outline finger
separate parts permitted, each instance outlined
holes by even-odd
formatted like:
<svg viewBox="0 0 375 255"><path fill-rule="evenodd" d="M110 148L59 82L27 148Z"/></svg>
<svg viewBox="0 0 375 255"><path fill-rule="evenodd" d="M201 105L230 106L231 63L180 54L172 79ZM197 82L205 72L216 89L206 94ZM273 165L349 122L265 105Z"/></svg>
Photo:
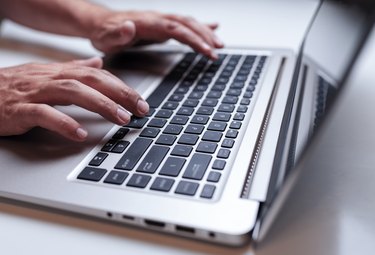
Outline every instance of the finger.
<svg viewBox="0 0 375 255"><path fill-rule="evenodd" d="M149 109L148 105L135 90L129 87L116 77L108 72L104 70L86 67L80 68L67 68L61 71L58 79L65 80L77 80L85 85L90 87L116 102L116 103L120 105L134 114L138 116L143 116L148 113Z"/></svg>
<svg viewBox="0 0 375 255"><path fill-rule="evenodd" d="M23 121L23 124L30 128L38 126L49 130L57 133L69 139L76 141L84 141L87 137L88 133L79 123L72 118L65 114L48 105L44 104L26 104L19 108L20 117Z"/></svg>
<svg viewBox="0 0 375 255"><path fill-rule="evenodd" d="M216 30L219 26L219 24L217 23L211 23L206 25L212 30Z"/></svg>
<svg viewBox="0 0 375 255"><path fill-rule="evenodd" d="M76 80L60 80L51 82L47 85L43 86L43 91L33 98L35 102L42 102L51 104L66 105L74 104L88 110L99 114L110 121L120 125L126 125L130 120L130 114L123 109L123 108L113 101L96 90Z"/></svg>
<svg viewBox="0 0 375 255"><path fill-rule="evenodd" d="M123 47L131 44L135 37L136 31L135 24L131 21L125 21L125 22L118 24L115 26L111 27L106 30L95 40L94 45L99 47L99 49L107 53L117 51Z"/></svg>
<svg viewBox="0 0 375 255"><path fill-rule="evenodd" d="M72 64L82 66L84 66L96 68L101 69L103 66L103 60L99 57L92 57L92 58L80 60L75 60L68 62L64 63L69 65Z"/></svg>
<svg viewBox="0 0 375 255"><path fill-rule="evenodd" d="M213 32L213 30L209 27L200 23L193 18L189 17L185 17L176 15L167 15L167 18L180 23L184 25L188 28L190 29L198 35L207 43L212 47L219 48L223 47L223 43L219 40Z"/></svg>
<svg viewBox="0 0 375 255"><path fill-rule="evenodd" d="M168 38L173 38L181 42L190 46L196 51L208 56L212 59L216 60L218 57L209 44L208 44L198 35L190 29L178 22L173 21L169 20L162 20L158 27L160 28L159 33Z"/></svg>

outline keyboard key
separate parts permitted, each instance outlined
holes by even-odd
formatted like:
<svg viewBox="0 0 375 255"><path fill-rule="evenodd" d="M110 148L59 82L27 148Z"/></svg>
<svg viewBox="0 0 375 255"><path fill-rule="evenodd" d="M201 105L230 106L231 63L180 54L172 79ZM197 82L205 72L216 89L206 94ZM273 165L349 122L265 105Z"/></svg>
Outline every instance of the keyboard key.
<svg viewBox="0 0 375 255"><path fill-rule="evenodd" d="M227 149L220 149L217 155L218 158L222 158L225 159L229 158L230 154L231 151Z"/></svg>
<svg viewBox="0 0 375 255"><path fill-rule="evenodd" d="M217 99L221 98L222 94L222 92L220 91L211 91L207 94L207 98L210 98Z"/></svg>
<svg viewBox="0 0 375 255"><path fill-rule="evenodd" d="M191 182L185 181L180 181L175 191L176 194L188 195L189 196L194 196L199 186L199 184Z"/></svg>
<svg viewBox="0 0 375 255"><path fill-rule="evenodd" d="M184 132L184 133L195 134L201 134L203 132L204 128L205 127L201 125L197 125L191 124L187 126Z"/></svg>
<svg viewBox="0 0 375 255"><path fill-rule="evenodd" d="M144 118L132 117L131 120L126 126L127 127L140 129L141 128L145 125L148 120L148 118Z"/></svg>
<svg viewBox="0 0 375 255"><path fill-rule="evenodd" d="M174 110L177 109L177 108L179 104L178 102L169 102L171 101L167 102L163 105L162 109L170 110Z"/></svg>
<svg viewBox="0 0 375 255"><path fill-rule="evenodd" d="M171 153L171 155L177 156L188 157L190 154L193 148L194 147L182 145L176 145L173 149Z"/></svg>
<svg viewBox="0 0 375 255"><path fill-rule="evenodd" d="M183 100L184 99L184 95L182 94L173 94L169 99L169 101L175 102L179 102Z"/></svg>
<svg viewBox="0 0 375 255"><path fill-rule="evenodd" d="M248 109L248 107L244 105L240 105L239 107L238 105L237 112L242 113L246 113Z"/></svg>
<svg viewBox="0 0 375 255"><path fill-rule="evenodd" d="M116 171L114 170L110 172L106 178L105 177L104 183L120 185L123 183L128 176L129 174L126 172Z"/></svg>
<svg viewBox="0 0 375 255"><path fill-rule="evenodd" d="M177 138L176 136L170 135L160 135L156 142L156 144L165 145L169 146L173 145L175 141Z"/></svg>
<svg viewBox="0 0 375 255"><path fill-rule="evenodd" d="M110 140L102 147L101 151L110 152L112 148L113 148L117 141L117 140L112 139Z"/></svg>
<svg viewBox="0 0 375 255"><path fill-rule="evenodd" d="M229 89L226 94L228 96L237 96L241 95L241 90L239 89Z"/></svg>
<svg viewBox="0 0 375 255"><path fill-rule="evenodd" d="M253 94L252 92L248 91L246 92L245 92L243 96L244 98L248 98L248 99L252 98Z"/></svg>
<svg viewBox="0 0 375 255"><path fill-rule="evenodd" d="M251 102L251 100L247 98L243 98L240 103L242 105L249 105Z"/></svg>
<svg viewBox="0 0 375 255"><path fill-rule="evenodd" d="M225 96L223 99L222 103L229 104L236 104L238 101L238 97L232 96Z"/></svg>
<svg viewBox="0 0 375 255"><path fill-rule="evenodd" d="M151 186L150 189L153 190L167 192L171 189L174 183L174 180L166 178L157 177Z"/></svg>
<svg viewBox="0 0 375 255"><path fill-rule="evenodd" d="M165 134L177 135L180 134L183 128L182 126L178 125L168 124L170 125L167 125L163 132Z"/></svg>
<svg viewBox="0 0 375 255"><path fill-rule="evenodd" d="M179 86L175 91L176 94L186 94L189 90L189 86Z"/></svg>
<svg viewBox="0 0 375 255"><path fill-rule="evenodd" d="M201 193L200 197L203 198L211 199L213 197L216 187L213 185L206 184L203 188Z"/></svg>
<svg viewBox="0 0 375 255"><path fill-rule="evenodd" d="M237 113L235 114L233 119L237 121L241 121L244 120L245 116L243 113Z"/></svg>
<svg viewBox="0 0 375 255"><path fill-rule="evenodd" d="M152 118L148 124L148 127L153 127L160 128L164 127L164 126L167 122L167 120L163 119L153 118L153 120Z"/></svg>
<svg viewBox="0 0 375 255"><path fill-rule="evenodd" d="M242 125L242 122L238 121L232 121L230 125L230 128L233 129L240 129Z"/></svg>
<svg viewBox="0 0 375 255"><path fill-rule="evenodd" d="M208 127L208 130L217 131L221 131L221 132L225 130L227 126L227 124L223 122L220 122L214 121L210 123Z"/></svg>
<svg viewBox="0 0 375 255"><path fill-rule="evenodd" d="M163 110L159 110L156 114L155 117L160 118L168 118L172 116L173 112L174 111L169 110L161 109Z"/></svg>
<svg viewBox="0 0 375 255"><path fill-rule="evenodd" d="M225 168L226 162L226 161L218 159L216 159L213 164L212 167L213 169L218 170L223 170Z"/></svg>
<svg viewBox="0 0 375 255"><path fill-rule="evenodd" d="M188 98L191 99L200 99L202 98L204 94L203 92L193 91L189 96Z"/></svg>
<svg viewBox="0 0 375 255"><path fill-rule="evenodd" d="M120 128L112 137L112 139L116 139L119 140L124 138L125 136L129 131L129 129L127 128Z"/></svg>
<svg viewBox="0 0 375 255"><path fill-rule="evenodd" d="M208 123L209 119L209 117L208 116L196 115L192 118L191 123L197 124L201 124L203 125L207 123Z"/></svg>
<svg viewBox="0 0 375 255"><path fill-rule="evenodd" d="M202 106L214 107L218 104L218 100L216 99L206 99L202 102Z"/></svg>
<svg viewBox="0 0 375 255"><path fill-rule="evenodd" d="M191 145L195 145L199 138L199 136L195 135L183 134L178 141L179 144Z"/></svg>
<svg viewBox="0 0 375 255"><path fill-rule="evenodd" d="M199 101L194 99L187 99L183 104L184 107L196 107L199 103Z"/></svg>
<svg viewBox="0 0 375 255"><path fill-rule="evenodd" d="M154 108L150 108L148 114L147 112L146 117L150 117L154 114L156 110Z"/></svg>
<svg viewBox="0 0 375 255"><path fill-rule="evenodd" d="M167 153L168 153L169 149L168 147L154 145L149 151L137 169L137 172L150 173L154 173L157 169L163 160Z"/></svg>
<svg viewBox="0 0 375 255"><path fill-rule="evenodd" d="M159 135L160 130L156 128L145 128L141 133L139 136L142 137L146 137L153 138L157 137L158 133Z"/></svg>
<svg viewBox="0 0 375 255"><path fill-rule="evenodd" d="M228 122L230 120L231 116L231 114L230 113L226 113L218 112L217 114L216 112L213 118L213 120L218 121Z"/></svg>
<svg viewBox="0 0 375 255"><path fill-rule="evenodd" d="M95 155L95 156L89 163L90 166L99 166L105 159L108 155L107 153L99 152Z"/></svg>
<svg viewBox="0 0 375 255"><path fill-rule="evenodd" d="M213 171L211 171L208 176L207 179L208 182L213 182L217 183L219 181L221 177L221 173Z"/></svg>
<svg viewBox="0 0 375 255"><path fill-rule="evenodd" d="M208 142L200 142L196 150L198 152L213 154L216 151L217 145L216 143Z"/></svg>
<svg viewBox="0 0 375 255"><path fill-rule="evenodd" d="M118 141L111 151L111 152L116 153L121 153L128 147L130 143L127 141Z"/></svg>
<svg viewBox="0 0 375 255"><path fill-rule="evenodd" d="M139 188L145 188L150 180L152 178L149 176L138 174L133 174L126 186L134 187Z"/></svg>
<svg viewBox="0 0 375 255"><path fill-rule="evenodd" d="M226 134L225 137L228 138L233 138L233 139L237 137L238 136L238 132L237 130L229 129Z"/></svg>
<svg viewBox="0 0 375 255"><path fill-rule="evenodd" d="M101 180L102 177L106 174L107 170L101 168L85 167L82 171L77 177L77 179L92 181L93 181L97 182Z"/></svg>
<svg viewBox="0 0 375 255"><path fill-rule="evenodd" d="M173 157L169 157L161 169L159 173L161 175L163 175L177 177L182 169L186 161L186 159Z"/></svg>
<svg viewBox="0 0 375 255"><path fill-rule="evenodd" d="M198 153L194 154L189 163L183 175L183 178L198 180L202 179L205 173L212 158L212 156L203 154L199 154Z"/></svg>
<svg viewBox="0 0 375 255"><path fill-rule="evenodd" d="M218 109L218 112L225 112L232 113L234 111L235 107L234 105L228 104L221 104Z"/></svg>
<svg viewBox="0 0 375 255"><path fill-rule="evenodd" d="M224 139L221 146L224 148L232 148L234 146L235 140L231 139Z"/></svg>
<svg viewBox="0 0 375 255"><path fill-rule="evenodd" d="M181 107L178 111L177 114L180 115L188 116L192 115L192 114L194 110L194 108L185 107Z"/></svg>
<svg viewBox="0 0 375 255"><path fill-rule="evenodd" d="M217 131L206 131L203 136L202 139L204 141L218 142L220 141L222 137L222 133Z"/></svg>
<svg viewBox="0 0 375 255"><path fill-rule="evenodd" d="M151 139L143 138L137 138L131 145L116 165L115 168L117 169L128 170L132 170L151 144L152 140Z"/></svg>
<svg viewBox="0 0 375 255"><path fill-rule="evenodd" d="M171 124L184 125L188 122L189 118L185 116L174 116L170 122Z"/></svg>
<svg viewBox="0 0 375 255"><path fill-rule="evenodd" d="M201 106L203 107L201 107L197 110L196 114L203 115L211 115L213 113L214 109L215 108L209 107Z"/></svg>

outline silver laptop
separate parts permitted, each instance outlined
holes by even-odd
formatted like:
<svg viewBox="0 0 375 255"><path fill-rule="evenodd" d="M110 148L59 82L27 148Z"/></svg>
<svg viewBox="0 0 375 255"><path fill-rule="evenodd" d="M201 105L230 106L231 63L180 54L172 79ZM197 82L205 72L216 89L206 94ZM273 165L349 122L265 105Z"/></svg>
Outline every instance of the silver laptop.
<svg viewBox="0 0 375 255"><path fill-rule="evenodd" d="M0 193L2 197L105 219L112 221L187 237L230 245L240 245L251 238L251 233L265 210L269 198L274 196L311 134L323 115L330 93L335 90L338 79L325 65L317 66L314 57L323 55L327 61L330 51L324 52L326 46L338 43L339 36L355 33L339 56L339 62L329 63L343 71L347 66L345 60L351 60L363 36L367 24L358 6L324 2L313 24L306 45L306 54L311 46L320 45L311 55L305 55L302 48L298 56L292 50L248 49L226 49L219 52L221 58L215 62L191 52L156 52L148 51L123 53L107 59L107 66L121 76L122 62L136 56L143 61L142 66L151 65L165 73L165 77L149 82L143 94L152 108L147 118L134 118L128 126L113 126L103 139L89 141L83 147L38 129L19 137L1 138L0 143L1 152ZM69 108L71 114L97 123L97 128L110 125L77 108ZM331 29L329 38L325 29L315 29L323 19L323 28L337 25L340 29ZM334 19L324 19L334 14L338 16ZM310 43L310 34L317 40ZM82 153L87 151L87 157L81 158ZM285 157L285 152L296 152ZM328 39L325 44L318 39ZM90 132L95 134L95 128Z"/></svg>

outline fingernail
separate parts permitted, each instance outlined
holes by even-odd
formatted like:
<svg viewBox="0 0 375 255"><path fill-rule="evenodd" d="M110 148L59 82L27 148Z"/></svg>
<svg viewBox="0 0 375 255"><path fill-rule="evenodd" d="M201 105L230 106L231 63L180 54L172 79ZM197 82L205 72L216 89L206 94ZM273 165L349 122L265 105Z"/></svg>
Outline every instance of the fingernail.
<svg viewBox="0 0 375 255"><path fill-rule="evenodd" d="M217 47L223 47L224 45L224 44L218 37L214 36L214 40Z"/></svg>
<svg viewBox="0 0 375 255"><path fill-rule="evenodd" d="M130 114L128 113L123 109L119 107L117 111L118 118L119 118L123 125L124 124L125 124L129 122L130 120Z"/></svg>
<svg viewBox="0 0 375 255"><path fill-rule="evenodd" d="M202 49L203 47L204 51L209 52L212 50L210 46L206 43L202 43Z"/></svg>
<svg viewBox="0 0 375 255"><path fill-rule="evenodd" d="M147 102L142 99L139 99L137 104L137 108L139 112L143 114L147 114L149 110L149 106Z"/></svg>
<svg viewBox="0 0 375 255"><path fill-rule="evenodd" d="M88 133L87 131L82 128L78 128L76 131L77 136L81 139L85 139L87 137Z"/></svg>

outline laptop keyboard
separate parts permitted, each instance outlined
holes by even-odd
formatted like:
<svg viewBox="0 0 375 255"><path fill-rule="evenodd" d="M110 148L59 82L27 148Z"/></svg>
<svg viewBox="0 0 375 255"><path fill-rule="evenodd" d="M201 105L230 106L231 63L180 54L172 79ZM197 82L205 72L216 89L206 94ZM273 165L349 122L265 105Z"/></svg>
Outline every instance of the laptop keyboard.
<svg viewBox="0 0 375 255"><path fill-rule="evenodd" d="M150 106L150 113L144 118L133 117L130 123L124 127L120 127L88 163L76 176L79 181L96 183L115 186L127 189L138 189L178 196L192 197L200 199L213 199L218 192L218 187L225 182L223 176L228 176L230 169L227 164L237 155L235 149L245 130L244 121L251 112L253 97L264 66L267 60L267 56L220 54L218 60L214 62L203 56L193 53L187 53L184 57L163 80L158 87L147 99Z"/></svg>

